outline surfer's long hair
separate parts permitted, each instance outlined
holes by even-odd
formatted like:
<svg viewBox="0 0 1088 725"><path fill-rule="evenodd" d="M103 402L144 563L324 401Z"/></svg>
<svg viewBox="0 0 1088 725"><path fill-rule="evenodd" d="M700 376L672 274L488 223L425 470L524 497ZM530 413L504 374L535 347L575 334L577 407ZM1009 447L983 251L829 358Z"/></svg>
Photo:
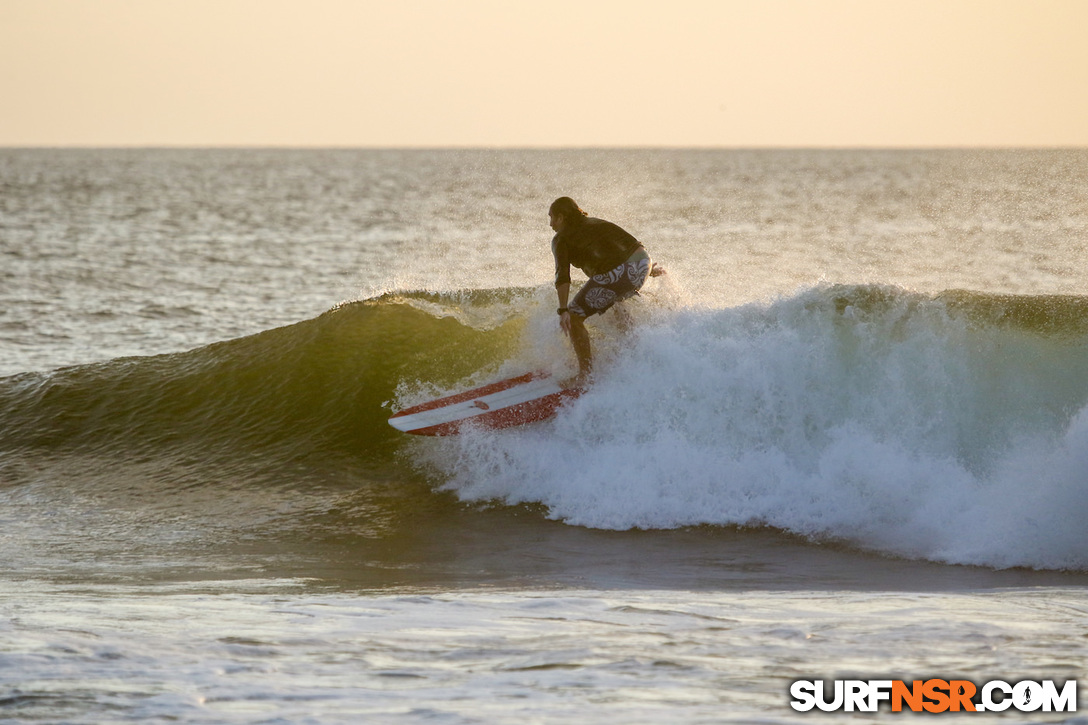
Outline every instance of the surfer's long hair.
<svg viewBox="0 0 1088 725"><path fill-rule="evenodd" d="M582 219L588 216L586 212L580 208L572 198L564 196L553 201L549 209L549 214L562 216L565 221L574 224L580 223Z"/></svg>

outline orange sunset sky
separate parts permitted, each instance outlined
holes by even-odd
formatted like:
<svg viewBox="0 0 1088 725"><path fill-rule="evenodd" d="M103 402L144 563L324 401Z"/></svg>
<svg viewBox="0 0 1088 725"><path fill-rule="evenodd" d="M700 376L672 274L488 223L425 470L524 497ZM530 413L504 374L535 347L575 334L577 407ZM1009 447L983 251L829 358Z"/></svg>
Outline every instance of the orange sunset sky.
<svg viewBox="0 0 1088 725"><path fill-rule="evenodd" d="M636 146L764 147L769 146L1088 146L1088 0L448 0L0 0L0 146L481 146L485 147Z"/></svg>

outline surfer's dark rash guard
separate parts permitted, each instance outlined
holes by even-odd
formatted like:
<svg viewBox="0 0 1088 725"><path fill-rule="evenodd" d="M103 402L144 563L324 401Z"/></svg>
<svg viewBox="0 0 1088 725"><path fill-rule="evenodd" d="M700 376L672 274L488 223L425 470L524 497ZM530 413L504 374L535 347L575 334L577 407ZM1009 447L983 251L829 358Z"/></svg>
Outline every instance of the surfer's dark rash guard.
<svg viewBox="0 0 1088 725"><path fill-rule="evenodd" d="M617 225L597 218L583 218L555 235L552 242L552 249L556 267L555 286L571 283L570 268L571 264L580 269L589 277L606 272L625 262L641 245L637 239Z"/></svg>

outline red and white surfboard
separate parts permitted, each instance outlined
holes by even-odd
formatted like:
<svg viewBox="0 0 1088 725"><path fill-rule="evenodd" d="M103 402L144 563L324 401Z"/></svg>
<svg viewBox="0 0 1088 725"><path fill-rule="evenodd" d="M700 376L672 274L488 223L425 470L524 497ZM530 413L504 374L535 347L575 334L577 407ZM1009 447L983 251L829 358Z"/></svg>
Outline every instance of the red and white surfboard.
<svg viewBox="0 0 1088 725"><path fill-rule="evenodd" d="M563 403L579 396L583 390L561 387L555 379L543 373L528 373L523 375L417 405L398 412L388 419L391 426L405 432L420 435L452 435L460 432L464 426L498 429L544 420L554 416Z"/></svg>

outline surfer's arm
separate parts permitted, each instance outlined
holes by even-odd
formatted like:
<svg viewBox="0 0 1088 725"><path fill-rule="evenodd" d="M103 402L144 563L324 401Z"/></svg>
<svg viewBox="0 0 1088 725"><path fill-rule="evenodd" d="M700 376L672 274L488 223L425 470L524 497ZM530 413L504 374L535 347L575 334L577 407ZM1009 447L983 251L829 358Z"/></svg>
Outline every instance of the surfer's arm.
<svg viewBox="0 0 1088 725"><path fill-rule="evenodd" d="M552 251L555 264L555 285L557 289L562 285L566 284L568 289L571 282L569 254L565 243L560 240L558 233L553 239L552 244Z"/></svg>
<svg viewBox="0 0 1088 725"><path fill-rule="evenodd" d="M571 283L569 258L566 249L566 245L562 243L558 233L552 240L552 251L555 263L555 288L557 293L559 308L560 325L565 334L570 334L570 314L566 310L568 303Z"/></svg>
<svg viewBox="0 0 1088 725"><path fill-rule="evenodd" d="M566 310L568 303L570 287L570 283L557 284L556 287L559 309L563 310L559 315L561 328L568 336L570 332L570 313Z"/></svg>

